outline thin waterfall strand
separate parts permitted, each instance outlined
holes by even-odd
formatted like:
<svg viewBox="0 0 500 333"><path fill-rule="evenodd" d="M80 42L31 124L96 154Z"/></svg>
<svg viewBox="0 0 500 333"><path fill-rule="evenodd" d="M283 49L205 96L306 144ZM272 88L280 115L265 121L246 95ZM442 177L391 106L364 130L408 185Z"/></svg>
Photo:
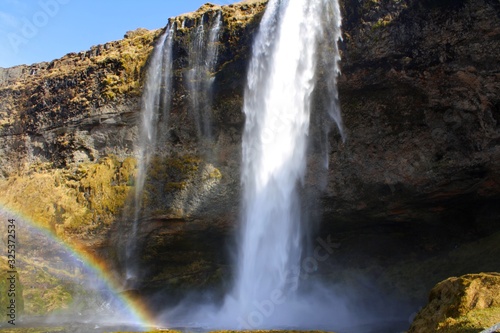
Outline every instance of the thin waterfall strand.
<svg viewBox="0 0 500 333"><path fill-rule="evenodd" d="M327 87L326 106L330 119L334 121L342 139L345 143L346 138L340 106L339 99L339 95L337 85L337 79L340 74L339 62L341 60L338 41L342 40L341 31L341 16L340 7L338 1L326 2L327 9L323 11L323 20L328 23L328 27L323 27L322 35L326 48L321 49L321 61L328 71L325 79ZM330 123L324 123L324 131L325 135L323 140L325 164L324 165L327 170L329 167L329 141Z"/></svg>
<svg viewBox="0 0 500 333"><path fill-rule="evenodd" d="M132 230L126 249L126 275L127 281L132 281L136 279L137 270L135 258L137 233L139 221L141 217L143 192L147 175L147 171L151 157L156 148L157 136L157 127L160 116L160 109L163 109L163 123L168 117L169 102L172 83L172 57L173 37L175 30L175 23L167 27L165 31L160 37L154 49L147 72L145 84L142 97L142 110L141 125L139 134L138 163L138 170L135 182L134 205L134 212Z"/></svg>
<svg viewBox="0 0 500 333"><path fill-rule="evenodd" d="M204 15L201 17L197 27L194 31L194 38L191 47L189 61L191 69L188 73L188 86L190 97L192 112L199 137L211 137L211 124L209 114L212 101L212 85L213 79L211 75L215 69L218 53L218 43L220 30L222 26L222 12L218 11L213 18L208 33L208 39L206 36Z"/></svg>
<svg viewBox="0 0 500 333"><path fill-rule="evenodd" d="M208 73L212 73L215 69L217 61L218 55L218 44L220 36L219 36L223 21L222 20L222 11L218 11L214 19L215 20L212 24L212 28L210 30L208 41L207 40L208 45L207 46L206 67ZM210 85L213 82L212 77L209 81ZM211 85L208 88L209 92L211 89Z"/></svg>
<svg viewBox="0 0 500 333"><path fill-rule="evenodd" d="M204 51L205 47L204 43L205 39L205 28L203 22L203 17L201 17L200 21L194 31L194 36L190 51L189 60L190 69L188 73L188 86L192 113L198 133L197 135L204 134L204 121L202 120L203 114L200 109L201 90L203 83L203 69Z"/></svg>

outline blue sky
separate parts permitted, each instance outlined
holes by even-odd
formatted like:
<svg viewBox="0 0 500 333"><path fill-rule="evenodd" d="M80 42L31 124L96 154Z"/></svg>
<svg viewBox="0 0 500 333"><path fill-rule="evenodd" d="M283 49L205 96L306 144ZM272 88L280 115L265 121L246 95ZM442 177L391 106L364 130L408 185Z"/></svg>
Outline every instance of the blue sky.
<svg viewBox="0 0 500 333"><path fill-rule="evenodd" d="M112 0L0 0L0 67L9 67L22 64L30 64L43 61L50 61L71 52L77 52L89 49L92 46L123 38L126 32L140 27L150 29L160 28L166 25L169 17L189 12L194 11L207 2L223 5L236 2L236 0L125 0L116 1Z"/></svg>

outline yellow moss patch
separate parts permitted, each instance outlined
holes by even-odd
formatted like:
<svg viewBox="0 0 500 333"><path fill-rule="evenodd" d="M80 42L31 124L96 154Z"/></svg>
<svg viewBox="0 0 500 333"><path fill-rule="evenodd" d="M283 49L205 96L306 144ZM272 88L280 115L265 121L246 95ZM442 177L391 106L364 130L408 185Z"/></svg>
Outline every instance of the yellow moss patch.
<svg viewBox="0 0 500 333"><path fill-rule="evenodd" d="M187 183L185 182L170 182L166 184L165 189L167 191L183 190L184 189L187 187Z"/></svg>
<svg viewBox="0 0 500 333"><path fill-rule="evenodd" d="M9 279L11 275L15 275L16 280L15 281L15 294L14 298L16 302L16 313L20 314L24 313L24 304L23 293L24 289L22 284L19 280L19 272L12 274L7 272L11 270L8 264L6 257L0 257L0 305L3 311L0 316L4 324L9 320L6 315L7 311L4 310L11 304L12 295L9 295L10 283Z"/></svg>
<svg viewBox="0 0 500 333"><path fill-rule="evenodd" d="M5 333L63 333L67 332L67 329L63 327L48 327L30 328L24 327L22 328L13 328L15 329L8 328L0 329L0 332Z"/></svg>
<svg viewBox="0 0 500 333"><path fill-rule="evenodd" d="M150 181L172 180L169 183L171 189L182 189L184 181L190 179L196 171L198 171L201 160L199 157L188 155L180 157L172 157L164 158L156 156L152 158L148 175Z"/></svg>
<svg viewBox="0 0 500 333"><path fill-rule="evenodd" d="M481 274L471 274L456 278L450 278L436 285L431 292L429 304L418 314L408 333L428 333L432 332L447 333L472 333L479 332L500 322L500 273L483 273Z"/></svg>
<svg viewBox="0 0 500 333"><path fill-rule="evenodd" d="M441 333L458 333L479 332L500 322L500 307L497 308L475 309L457 318L448 318L443 322L438 325L437 331Z"/></svg>
<svg viewBox="0 0 500 333"><path fill-rule="evenodd" d="M56 211L64 210L64 214L76 219L82 218L86 215L83 207L76 204L76 200L77 192L73 189L61 185L61 171L56 170L28 175L15 176L6 181L0 182L0 201L8 207L20 212L24 215L40 225L55 231L56 219L57 215Z"/></svg>
<svg viewBox="0 0 500 333"><path fill-rule="evenodd" d="M141 93L141 76L146 64L148 58L154 46L154 40L158 35L161 30L150 31L143 28L127 34L127 38L116 42L112 50L103 54L96 59L97 63L102 64L113 64L120 67L120 72L107 75L103 82L105 86L104 94L109 99L114 99L116 95L128 93L138 95Z"/></svg>
<svg viewBox="0 0 500 333"><path fill-rule="evenodd" d="M208 175L210 179L220 179L222 178L222 174L221 174L220 170L214 167L209 173L209 175Z"/></svg>
<svg viewBox="0 0 500 333"><path fill-rule="evenodd" d="M143 194L142 201L144 207L155 207L155 209L165 209L170 212L172 207L167 208L161 203L163 198L172 193L186 190L191 182L196 176L199 170L200 165L202 161L199 157L190 155L186 155L175 157L166 157L156 156L152 157L148 170L146 183Z"/></svg>
<svg viewBox="0 0 500 333"><path fill-rule="evenodd" d="M66 233L83 232L111 224L122 207L132 188L136 164L135 160L129 158L121 162L115 157L111 156L103 159L97 163L84 163L70 170L64 169L53 169L37 166L33 172L19 175L0 181L0 202L10 208L21 213L42 227L50 229L63 238Z"/></svg>
<svg viewBox="0 0 500 333"><path fill-rule="evenodd" d="M227 26L230 31L234 30L238 27L243 27L245 26L254 20L255 16L263 12L268 1L266 0L248 0L224 6L215 5L210 3L207 3L200 7L197 11L184 14L174 18L174 20L177 24L179 30L182 30L182 21L188 20L196 22L200 20L202 16L207 13L213 13L222 10L224 22L224 26ZM184 28L184 30L188 30L190 28Z"/></svg>

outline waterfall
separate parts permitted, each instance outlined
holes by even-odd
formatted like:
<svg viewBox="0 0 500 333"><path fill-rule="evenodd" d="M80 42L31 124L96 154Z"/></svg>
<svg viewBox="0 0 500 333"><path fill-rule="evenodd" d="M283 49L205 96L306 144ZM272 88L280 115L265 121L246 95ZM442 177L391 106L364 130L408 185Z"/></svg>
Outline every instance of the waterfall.
<svg viewBox="0 0 500 333"><path fill-rule="evenodd" d="M207 48L206 65L207 72L212 73L215 69L218 53L218 45L220 30L222 26L223 21L222 20L222 13L220 10L216 15L210 31L209 36ZM209 82L209 90L211 90L211 85L213 81L213 78L210 78Z"/></svg>
<svg viewBox="0 0 500 333"><path fill-rule="evenodd" d="M126 275L127 281L133 281L136 279L137 271L135 256L138 225L141 217L143 192L150 160L156 148L158 136L157 131L159 121L165 127L168 120L172 85L172 60L173 38L175 30L175 24L169 24L162 35L160 36L151 56L146 75L146 79L143 91L141 105L141 120L139 133L138 160L138 169L135 181L134 206L134 212L132 230L126 249Z"/></svg>
<svg viewBox="0 0 500 333"><path fill-rule="evenodd" d="M172 96L173 37L176 30L176 23L170 23L163 34L158 39L149 61L142 98L141 119L139 135L137 175L135 181L135 189L133 207L133 219L132 230L128 238L125 251L126 276L128 287L132 287L137 279L138 264L136 259L137 253L137 234L143 211L143 198L148 169L152 157L157 151L157 142L167 142L168 131L160 130L168 128L168 121ZM219 34L222 24L222 14L219 10L214 16L209 29L208 38L206 36L204 23L206 14L201 17L199 23L194 32L189 58L191 69L188 73L188 79L191 105L194 115L199 137L210 137L210 126L209 115L211 103L212 78L210 74L214 71L217 59Z"/></svg>
<svg viewBox="0 0 500 333"><path fill-rule="evenodd" d="M337 42L342 39L341 34L341 18L340 7L337 0L325 3L326 7L322 14L322 20L328 23L329 27L322 30L323 38L326 42L320 50L321 59L327 70L326 74L324 78L327 88L327 93L324 97L324 102L328 115L334 122L343 141L345 141L346 137L339 105L339 97L337 85L337 78L340 74L339 61L341 60L340 55L339 46ZM324 124L324 128L325 136L323 141L325 160L325 168L328 169L329 165L329 153L328 136L330 129L330 124Z"/></svg>
<svg viewBox="0 0 500 333"><path fill-rule="evenodd" d="M285 319L279 318L277 305L269 300L276 296L289 305L297 300L303 243L299 189L303 184L306 168L308 139L312 97L318 76L316 72L320 61L325 60L327 56L319 45L326 38L335 38L329 41L336 45L328 55L334 59L329 78L328 90L331 100L327 109L342 134L342 122L337 104L336 79L338 72L337 62L339 58L337 42L340 36L340 12L338 2L330 0L292 0L286 1L270 0L255 41L247 78L248 82L245 94L244 109L246 120L242 146L243 150L242 180L243 192L243 209L235 287L229 298L240 324L249 328L261 327L273 323L289 325L295 321L292 313ZM274 309L268 317L263 311L256 317L256 308Z"/></svg>
<svg viewBox="0 0 500 333"><path fill-rule="evenodd" d="M337 45L341 32L341 20L338 0L269 0L254 42L248 70L243 109L246 119L242 142L242 206L240 230L237 238L238 250L235 260L234 282L220 306L213 303L193 302L187 300L164 314L168 322L179 327L200 327L204 330L233 329L253 330L258 329L327 329L347 327L356 323L355 316L349 311L344 290L331 285L327 287L317 280L304 284L308 274L332 254L330 239L321 242L314 250L314 256L306 256L304 240L310 235L302 219L306 212L302 212L300 191L304 185L308 155L310 117L312 112L324 114L321 119L331 118L329 123L335 123L342 138L344 134L338 99L336 78L339 73L339 49ZM320 97L321 103L313 103L313 96ZM201 27L196 32L201 35Z"/></svg>
<svg viewBox="0 0 500 333"><path fill-rule="evenodd" d="M212 20L208 34L208 38L206 37L205 26L205 13L200 19L194 32L193 41L190 52L189 61L190 69L188 73L188 87L190 98L192 112L199 137L211 137L211 126L209 114L211 103L211 95L213 78L211 76L215 68L217 57L219 34L222 24L222 12L218 11L215 15Z"/></svg>

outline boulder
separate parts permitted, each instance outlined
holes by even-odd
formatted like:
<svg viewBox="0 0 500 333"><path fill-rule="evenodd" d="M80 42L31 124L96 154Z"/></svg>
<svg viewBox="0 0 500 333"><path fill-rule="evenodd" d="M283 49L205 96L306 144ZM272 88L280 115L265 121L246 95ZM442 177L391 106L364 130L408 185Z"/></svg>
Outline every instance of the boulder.
<svg viewBox="0 0 500 333"><path fill-rule="evenodd" d="M483 273L479 274L471 274L458 277L453 277L439 283L432 289L429 298L429 303L420 311L409 329L408 333L431 333L435 332L444 333L467 333L480 332L500 323L500 273ZM497 332L500 330L492 330L488 332Z"/></svg>

